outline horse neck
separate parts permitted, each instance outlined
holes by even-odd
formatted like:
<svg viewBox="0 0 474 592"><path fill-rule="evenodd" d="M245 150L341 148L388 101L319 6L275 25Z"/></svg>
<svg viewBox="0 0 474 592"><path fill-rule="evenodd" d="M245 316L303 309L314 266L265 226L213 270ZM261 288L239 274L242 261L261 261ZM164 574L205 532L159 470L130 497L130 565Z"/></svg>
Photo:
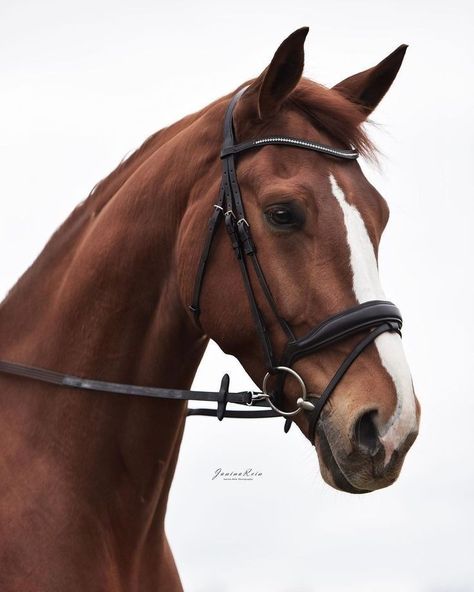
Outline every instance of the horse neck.
<svg viewBox="0 0 474 592"><path fill-rule="evenodd" d="M204 148L191 168L181 142L190 142L184 138L178 142L179 134L146 156L109 200L104 200L100 191L81 204L52 238L42 254L9 294L0 308L0 358L48 368L71 374L111 381L189 389L207 341L191 322L178 293L175 251L180 222L188 203L191 188L200 183L200 159L206 159ZM18 450L25 450L28 434L34 433L35 459L44 456L44 462L57 474L75 475L85 495L107 496L113 488L115 500L122 495L140 506L140 512L165 512L156 502L169 487L184 424L185 404L177 401L157 400L67 390L13 377L1 376L5 424L0 431L9 430L11 442L18 440Z"/></svg>

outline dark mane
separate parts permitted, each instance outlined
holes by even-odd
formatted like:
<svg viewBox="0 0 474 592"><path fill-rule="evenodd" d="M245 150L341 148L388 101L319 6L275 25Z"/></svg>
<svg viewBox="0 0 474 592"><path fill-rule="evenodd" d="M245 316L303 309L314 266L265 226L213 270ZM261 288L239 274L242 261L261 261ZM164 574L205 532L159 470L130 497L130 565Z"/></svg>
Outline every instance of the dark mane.
<svg viewBox="0 0 474 592"><path fill-rule="evenodd" d="M366 117L361 108L338 92L325 87L304 77L300 82L289 98L290 102L309 117L317 128L327 133L340 143L342 148L354 147L363 155L371 159L375 158L376 150L363 127Z"/></svg>

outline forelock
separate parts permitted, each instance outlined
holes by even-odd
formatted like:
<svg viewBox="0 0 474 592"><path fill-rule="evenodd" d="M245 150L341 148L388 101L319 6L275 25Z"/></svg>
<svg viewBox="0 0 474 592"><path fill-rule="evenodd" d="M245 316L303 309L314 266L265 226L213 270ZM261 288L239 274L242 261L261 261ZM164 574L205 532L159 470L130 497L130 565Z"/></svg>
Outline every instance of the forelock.
<svg viewBox="0 0 474 592"><path fill-rule="evenodd" d="M362 155L375 160L376 150L366 131L363 126L366 119L362 107L352 102L335 90L330 89L308 79L303 78L287 100L308 117L316 128L326 133L338 142L345 148L356 148Z"/></svg>

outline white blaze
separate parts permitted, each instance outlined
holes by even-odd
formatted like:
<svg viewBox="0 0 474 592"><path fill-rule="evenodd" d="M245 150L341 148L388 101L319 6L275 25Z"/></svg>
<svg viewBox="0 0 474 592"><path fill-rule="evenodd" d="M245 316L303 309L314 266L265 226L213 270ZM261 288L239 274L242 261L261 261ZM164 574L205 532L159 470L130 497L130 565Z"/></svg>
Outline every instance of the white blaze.
<svg viewBox="0 0 474 592"><path fill-rule="evenodd" d="M386 450L385 463L389 462L393 452L416 427L416 413L415 400L410 373L399 335L386 332L377 337L374 342L378 351L382 365L393 380L397 397L397 404L392 416L385 426L380 426L381 438ZM333 195L337 200L342 210L347 233L347 238L350 254L350 259L353 276L353 290L357 300L361 303L371 300L386 300L380 282L377 263L373 246L364 222L357 208L346 200L344 193L331 173L330 182Z"/></svg>

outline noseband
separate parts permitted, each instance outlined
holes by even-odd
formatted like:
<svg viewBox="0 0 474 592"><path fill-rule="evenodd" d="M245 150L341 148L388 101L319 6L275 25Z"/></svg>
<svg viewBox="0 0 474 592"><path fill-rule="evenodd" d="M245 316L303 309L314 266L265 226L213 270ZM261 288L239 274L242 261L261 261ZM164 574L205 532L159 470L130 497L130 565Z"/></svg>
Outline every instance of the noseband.
<svg viewBox="0 0 474 592"><path fill-rule="evenodd" d="M318 152L329 157L352 160L358 157L357 150L333 148L314 141L285 136L272 136L236 143L233 122L234 108L247 87L244 87L233 97L226 111L224 122L224 140L221 152L222 178L218 201L214 204L205 242L198 266L190 309L199 324L200 300L206 268L216 231L223 220L240 269L248 300L261 346L267 370L262 387L262 392L256 393L249 391L229 393L229 376L224 374L219 392L195 391L138 386L87 379L8 361L0 361L0 372L67 387L120 394L180 400L212 401L217 403L217 409L188 409L188 415L216 416L220 421L225 417L243 417L254 418L282 416L286 418L285 433L290 428L293 417L303 411L308 415L309 428L308 436L313 443L318 419L325 404L353 362L383 332L401 332L402 319L398 308L391 302L378 300L366 302L330 317L302 337L297 338L288 324L280 315L260 264L245 212L236 172L236 155L267 145L282 145ZM360 333L365 334L343 361L319 398L309 396L304 381L291 366L298 360ZM287 340L283 353L279 359L275 357L264 316L258 305L249 272L250 265L255 272L261 291ZM301 391L294 410L286 411L282 409L283 392L285 380L291 374L299 384ZM227 402L254 407L265 407L267 409L227 410ZM276 388L270 391L267 386L271 376L277 376Z"/></svg>

